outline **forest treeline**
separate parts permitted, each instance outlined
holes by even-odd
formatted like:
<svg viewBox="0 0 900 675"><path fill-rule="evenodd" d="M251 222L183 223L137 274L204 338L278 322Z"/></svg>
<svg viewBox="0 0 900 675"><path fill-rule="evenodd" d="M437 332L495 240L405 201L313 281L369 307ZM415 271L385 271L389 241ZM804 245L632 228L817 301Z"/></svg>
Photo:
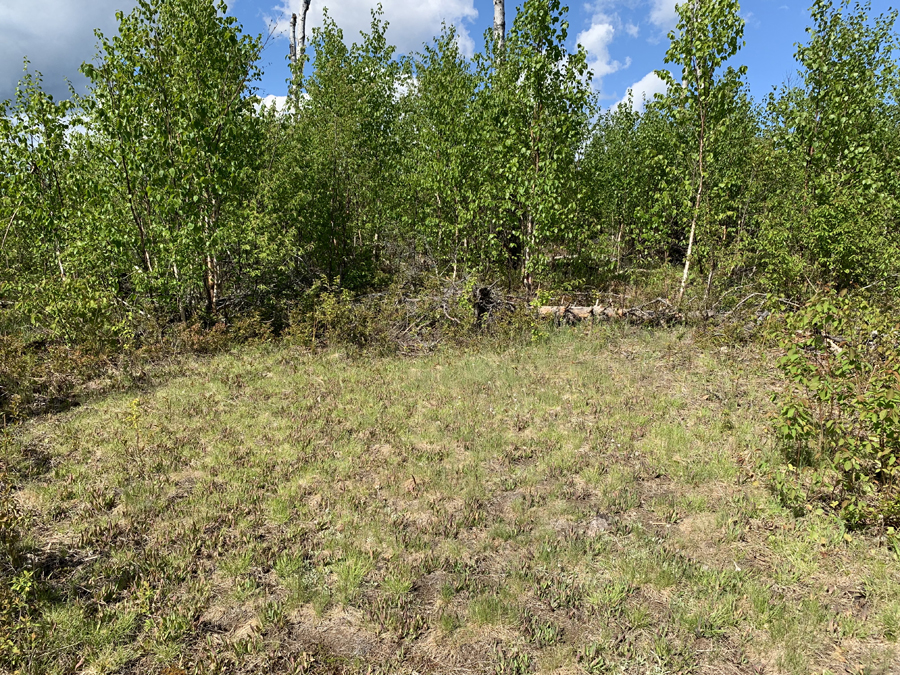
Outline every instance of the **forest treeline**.
<svg viewBox="0 0 900 675"><path fill-rule="evenodd" d="M900 267L897 193L900 186L895 13L872 18L869 6L818 0L812 8L807 41L796 49L798 76L759 102L751 99L739 61L744 29L736 0L701 0L682 6L666 57L668 92L641 106L625 104L603 111L593 93L585 50L570 50L566 9L556 0L525 0L502 41L488 30L483 50L466 58L450 26L417 54L398 56L385 37L387 25L375 10L370 30L351 45L330 17L310 35L315 64L303 77L304 54L294 63L288 105L281 111L261 106L254 93L262 44L210 0L146 0L121 20L117 36L99 35L97 58L81 67L90 82L88 94L57 101L42 90L40 75L28 71L0 117L0 329L52 340L119 346L134 342L144 320L214 322L250 312L279 325L301 295L317 283L361 293L383 288L398 276L499 281L533 294L546 289L593 290L622 278L669 269L686 283L673 289L673 299L697 304L759 291L800 299L822 286L855 287L892 279Z"/></svg>

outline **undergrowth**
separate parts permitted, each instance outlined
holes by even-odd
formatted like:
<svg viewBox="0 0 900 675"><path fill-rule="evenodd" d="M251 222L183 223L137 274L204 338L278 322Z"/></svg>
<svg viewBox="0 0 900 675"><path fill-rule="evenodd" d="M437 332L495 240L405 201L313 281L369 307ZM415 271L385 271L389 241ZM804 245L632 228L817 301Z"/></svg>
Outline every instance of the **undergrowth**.
<svg viewBox="0 0 900 675"><path fill-rule="evenodd" d="M850 526L900 526L900 372L900 331L895 308L882 300L845 292L828 292L813 299L801 310L787 316L783 345L785 353L778 364L791 385L780 400L776 428L782 441L786 464L776 475L776 487L784 502L799 512L812 508L834 509Z"/></svg>
<svg viewBox="0 0 900 675"><path fill-rule="evenodd" d="M526 342L543 330L527 303L503 304L477 319L473 307L473 289L479 284L475 278L452 281L429 275L399 279L381 291L362 295L354 294L335 280L320 279L275 317L254 313L211 318L201 315L179 322L143 312L122 341L69 344L48 332L12 330L0 335L0 416L31 415L64 410L80 401L89 393L101 393L142 384L148 373L177 357L216 354L238 346L278 341L314 352L336 346L370 354L409 355L429 353L443 345L502 345Z"/></svg>
<svg viewBox="0 0 900 675"><path fill-rule="evenodd" d="M14 498L14 479L9 470L7 460L10 455L11 438L9 425L14 419L4 423L0 435L0 667L20 661L28 650L32 649L37 635L33 618L35 591L33 573L25 564L20 547L23 530L26 524L24 516Z"/></svg>

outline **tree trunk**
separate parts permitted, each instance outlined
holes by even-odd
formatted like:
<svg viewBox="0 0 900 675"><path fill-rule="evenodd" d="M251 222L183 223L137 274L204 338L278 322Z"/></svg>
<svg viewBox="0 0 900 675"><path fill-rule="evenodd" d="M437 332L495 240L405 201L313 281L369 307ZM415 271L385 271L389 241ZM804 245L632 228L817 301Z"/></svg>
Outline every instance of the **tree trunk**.
<svg viewBox="0 0 900 675"><path fill-rule="evenodd" d="M494 21L493 28L495 38L499 47L503 47L505 39L505 5L504 0L494 0Z"/></svg>
<svg viewBox="0 0 900 675"><path fill-rule="evenodd" d="M122 151L121 158L123 171L129 198L129 207L134 221L138 230L142 256L146 272L152 273L152 266L148 248L146 234L142 220L137 211L134 204L136 198L136 194L131 181L127 163L124 152Z"/></svg>
<svg viewBox="0 0 900 675"><path fill-rule="evenodd" d="M311 0L303 0L302 11L300 17L300 34L298 42L297 29L297 13L292 14L291 23L291 35L290 58L294 73L294 83L292 87L293 94L292 96L295 112L299 111L300 91L302 87L303 73L305 62L306 28L306 19L310 6Z"/></svg>
<svg viewBox="0 0 900 675"><path fill-rule="evenodd" d="M205 256L205 267L203 277L204 290L206 295L207 307L207 311L210 316L215 315L218 309L219 283L218 264L213 251L212 241L213 225L217 220L216 215L218 215L216 210L214 210L214 216L204 215L204 235L206 251Z"/></svg>
<svg viewBox="0 0 900 675"><path fill-rule="evenodd" d="M701 136L700 153L701 159L700 163L701 169L691 226L688 245L679 292L676 301L676 306L680 307L686 287L692 255L696 229L697 217L699 210L703 184L702 163L702 138Z"/></svg>
<svg viewBox="0 0 900 675"><path fill-rule="evenodd" d="M300 30L300 36L299 49L298 53L301 59L305 55L306 35L306 22L307 14L310 8L311 0L304 0L300 22L301 29ZM302 71L301 76L302 78Z"/></svg>
<svg viewBox="0 0 900 675"><path fill-rule="evenodd" d="M616 257L615 261L616 263L615 270L617 274L619 273L621 264L621 246L624 228L624 218L620 222L616 239Z"/></svg>
<svg viewBox="0 0 900 675"><path fill-rule="evenodd" d="M669 325L679 323L708 321L717 317L727 316L730 312L717 312L713 310L682 312L661 298L642 306L627 308L608 306L542 306L537 308L537 317L545 319L552 319L559 323L574 324L584 321L622 321L637 325ZM644 309L651 304L658 304L657 309Z"/></svg>
<svg viewBox="0 0 900 675"><path fill-rule="evenodd" d="M698 154L699 176L698 184L693 213L688 245L683 273L679 291L676 302L676 306L680 307L686 287L692 255L696 229L697 220L700 208L703 187L704 171L704 163L705 117L706 111L701 107L700 114L700 128Z"/></svg>
<svg viewBox="0 0 900 675"><path fill-rule="evenodd" d="M710 295L711 288L711 284L715 267L715 260L714 258L710 260L710 265L706 287L704 295L704 306L708 302Z"/></svg>
<svg viewBox="0 0 900 675"><path fill-rule="evenodd" d="M294 12L291 17L291 32L289 52L289 57L292 64L296 62L297 56L297 39L296 32L297 16Z"/></svg>
<svg viewBox="0 0 900 675"><path fill-rule="evenodd" d="M62 263L60 249L58 244L56 244L56 257L60 273L61 279L64 283L66 280L66 275L65 270Z"/></svg>
<svg viewBox="0 0 900 675"><path fill-rule="evenodd" d="M697 220L701 203L703 184L703 161L705 130L705 105L702 97L704 94L700 66L696 56L693 61L693 68L699 92L698 101L700 120L698 151L698 160L699 178L690 231L682 278L675 306L680 307L682 302L687 283L695 238ZM697 15L699 0L694 0L692 7L693 19L689 28L693 32L697 26Z"/></svg>
<svg viewBox="0 0 900 675"><path fill-rule="evenodd" d="M204 290L206 295L207 307L207 312L211 315L216 314L218 302L218 285L217 262L213 256L206 254L206 268L204 272Z"/></svg>
<svg viewBox="0 0 900 675"><path fill-rule="evenodd" d="M531 268L532 262L531 257L534 234L534 220L531 212L529 210L525 223L525 231L523 239L523 282L527 294L531 296L533 289L533 276Z"/></svg>
<svg viewBox="0 0 900 675"><path fill-rule="evenodd" d="M0 243L0 254L5 247L5 243L9 232L12 225L18 213L18 211L21 206L21 200L20 204L16 206L11 217L8 222L2 240Z"/></svg>
<svg viewBox="0 0 900 675"><path fill-rule="evenodd" d="M552 318L560 322L571 324L586 320L602 321L621 320L635 324L659 325L684 322L687 317L660 298L648 304L660 304L658 308L654 310L643 309L647 306L625 308L608 306L542 306L538 308L537 313L539 318ZM709 318L704 314L696 313L690 318Z"/></svg>

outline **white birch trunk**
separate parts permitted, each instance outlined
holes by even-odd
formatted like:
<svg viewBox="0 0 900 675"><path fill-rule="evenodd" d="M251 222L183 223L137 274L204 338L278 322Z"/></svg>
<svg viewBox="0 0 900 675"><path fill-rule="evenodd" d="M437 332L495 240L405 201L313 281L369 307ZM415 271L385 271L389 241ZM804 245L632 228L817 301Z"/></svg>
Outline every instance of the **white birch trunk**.
<svg viewBox="0 0 900 675"><path fill-rule="evenodd" d="M676 302L676 306L680 307L685 291L688 279L694 244L698 214L700 209L703 186L703 121L701 121L701 131L699 147L699 173L700 173L693 213L688 245L680 287Z"/></svg>
<svg viewBox="0 0 900 675"><path fill-rule="evenodd" d="M297 16L294 12L291 17L291 32L289 52L289 57L292 64L296 62L297 56L297 41L296 30Z"/></svg>
<svg viewBox="0 0 900 675"><path fill-rule="evenodd" d="M310 6L311 0L303 0L300 17L300 35L298 41L297 30L297 14L293 13L291 19L291 35L290 58L294 79L291 87L294 112L299 113L300 91L302 87L303 73L305 62L306 28L306 19Z"/></svg>
<svg viewBox="0 0 900 675"><path fill-rule="evenodd" d="M299 54L301 58L305 53L306 37L306 22L307 14L310 8L311 0L304 0L300 20L300 38L298 55Z"/></svg>
<svg viewBox="0 0 900 675"><path fill-rule="evenodd" d="M503 46L505 38L505 4L504 0L493 0L494 8L494 22L493 27L495 38L497 41L499 48Z"/></svg>
<svg viewBox="0 0 900 675"><path fill-rule="evenodd" d="M705 138L706 104L701 97L698 101L700 120L700 126L698 150L698 159L699 177L686 256L682 278L676 302L676 306L680 307L686 289L695 239L697 220L701 204L704 178L704 144ZM696 79L701 96L706 95L702 90L703 86L699 64L695 60L694 69ZM696 13L696 1L694 7Z"/></svg>

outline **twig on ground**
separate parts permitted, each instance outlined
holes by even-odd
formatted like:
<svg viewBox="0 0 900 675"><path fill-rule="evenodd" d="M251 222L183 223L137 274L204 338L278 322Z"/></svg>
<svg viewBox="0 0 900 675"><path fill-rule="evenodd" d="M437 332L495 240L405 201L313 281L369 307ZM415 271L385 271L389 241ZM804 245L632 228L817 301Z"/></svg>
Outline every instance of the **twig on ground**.
<svg viewBox="0 0 900 675"><path fill-rule="evenodd" d="M731 315L738 309L746 302L752 298L760 296L764 296L767 294L755 292L749 295L742 300L733 308L729 311L725 313L725 316Z"/></svg>
<svg viewBox="0 0 900 675"><path fill-rule="evenodd" d="M666 299L661 297L656 298L633 309L641 310L647 307L656 303L661 303L668 307L671 307L671 304Z"/></svg>

